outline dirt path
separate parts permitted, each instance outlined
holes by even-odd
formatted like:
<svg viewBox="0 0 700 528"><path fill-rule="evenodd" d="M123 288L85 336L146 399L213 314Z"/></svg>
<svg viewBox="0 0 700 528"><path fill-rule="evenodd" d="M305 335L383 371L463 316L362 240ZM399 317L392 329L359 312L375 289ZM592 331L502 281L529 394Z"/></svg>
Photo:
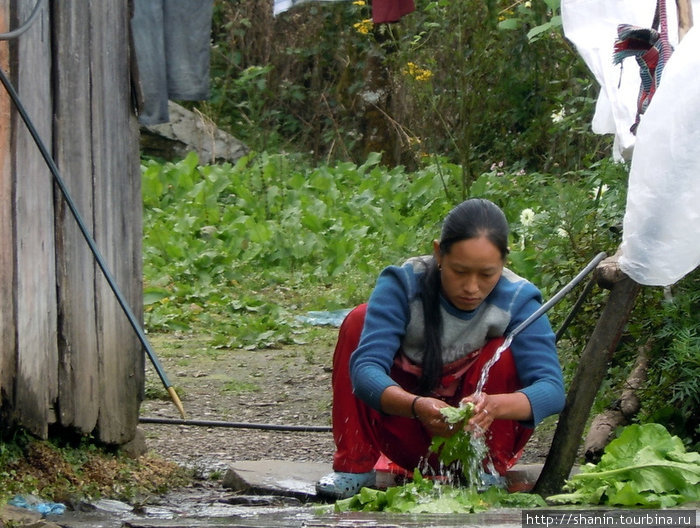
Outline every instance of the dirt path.
<svg viewBox="0 0 700 528"><path fill-rule="evenodd" d="M329 329L313 344L292 346L273 350L212 350L200 339L184 336L162 335L151 336L151 341L185 408L187 419L255 424L330 426L331 386L331 364L336 330ZM141 424L149 448L167 459L209 472L225 470L232 461L270 459L329 462L334 450L332 435L328 432L286 432L239 428L199 427L151 424ZM146 398L141 409L141 416L180 419L179 414L170 400ZM155 393L165 397L156 375L148 368L146 388L147 395Z"/></svg>

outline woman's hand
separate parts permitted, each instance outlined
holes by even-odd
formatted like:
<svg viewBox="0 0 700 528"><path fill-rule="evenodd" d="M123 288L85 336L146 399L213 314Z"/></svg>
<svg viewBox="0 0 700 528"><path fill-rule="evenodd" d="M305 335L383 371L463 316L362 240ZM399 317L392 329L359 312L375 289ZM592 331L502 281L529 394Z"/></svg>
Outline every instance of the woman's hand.
<svg viewBox="0 0 700 528"><path fill-rule="evenodd" d="M417 421L418 419L431 436L449 437L457 432L457 428L455 424L449 424L439 409L450 406L447 403L439 399L426 396L421 396L415 402L414 408Z"/></svg>
<svg viewBox="0 0 700 528"><path fill-rule="evenodd" d="M462 403L474 403L474 409L473 414L466 426L473 428L477 427L485 431L490 427L494 420L499 419L526 421L532 419L532 409L529 400L525 394L521 392L517 392L501 394L487 394L483 392L477 395L476 393L466 397L462 401Z"/></svg>
<svg viewBox="0 0 700 528"><path fill-rule="evenodd" d="M477 428L486 431L491 425L496 417L496 406L489 395L481 392L479 395L473 394L464 398L461 403L472 403L474 406L472 416L467 423L467 428L472 429Z"/></svg>

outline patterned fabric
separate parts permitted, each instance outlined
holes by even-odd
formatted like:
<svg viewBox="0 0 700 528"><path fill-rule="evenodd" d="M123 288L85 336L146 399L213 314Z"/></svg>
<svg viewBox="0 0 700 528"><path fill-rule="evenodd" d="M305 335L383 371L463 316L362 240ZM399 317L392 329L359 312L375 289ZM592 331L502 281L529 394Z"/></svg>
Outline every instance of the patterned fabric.
<svg viewBox="0 0 700 528"><path fill-rule="evenodd" d="M673 50L668 38L668 33L665 0L658 0L654 26L658 28L657 19L660 24L660 31L652 28L643 28L627 24L618 25L618 38L614 46L613 62L618 65L627 57L634 56L640 67L641 83L637 106L637 114L635 122L630 129L632 133L636 132L641 116L646 110L661 80L663 69L672 54Z"/></svg>

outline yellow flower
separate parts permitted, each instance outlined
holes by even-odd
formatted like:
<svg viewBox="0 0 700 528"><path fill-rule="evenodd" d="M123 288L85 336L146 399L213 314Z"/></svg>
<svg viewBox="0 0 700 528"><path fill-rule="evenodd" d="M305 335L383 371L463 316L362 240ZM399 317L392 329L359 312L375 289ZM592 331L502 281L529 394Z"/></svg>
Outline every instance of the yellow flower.
<svg viewBox="0 0 700 528"><path fill-rule="evenodd" d="M408 62L406 67L403 71L404 74L412 77L418 81L427 81L431 79L433 74L432 71L422 68L418 66L412 62Z"/></svg>
<svg viewBox="0 0 700 528"><path fill-rule="evenodd" d="M365 6L366 4L367 3L363 0L355 0L353 3L353 5L361 6Z"/></svg>
<svg viewBox="0 0 700 528"><path fill-rule="evenodd" d="M353 24L353 26L357 32L366 35L370 32L373 26L373 23L371 19L365 19L360 22Z"/></svg>

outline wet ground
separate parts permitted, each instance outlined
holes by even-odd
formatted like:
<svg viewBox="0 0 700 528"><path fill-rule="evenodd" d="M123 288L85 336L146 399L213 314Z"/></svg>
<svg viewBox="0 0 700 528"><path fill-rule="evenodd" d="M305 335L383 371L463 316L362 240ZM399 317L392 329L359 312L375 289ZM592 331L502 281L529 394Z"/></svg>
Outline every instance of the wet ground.
<svg viewBox="0 0 700 528"><path fill-rule="evenodd" d="M315 495L314 482L331 467L327 464L270 460L237 462L229 468L221 481L202 480L198 485L175 491L163 496L149 498L136 505L110 500L101 500L90 504L76 505L64 514L48 516L45 520L56 524L45 524L43 528L217 528L225 527L288 528L444 528L452 527L471 528L481 527L520 528L527 526L574 526L570 523L558 524L526 524L523 515L553 511L558 515L579 511L570 507L532 510L510 509L496 509L474 514L395 514L380 512L366 512L334 513L332 503L325 502ZM541 470L541 464L519 464L509 471L506 478L509 489L527 490L534 484ZM395 484L392 474L378 472L378 486L383 487ZM685 509L698 525L700 515L696 509ZM22 524L34 528L42 528L41 524ZM603 512L602 507L592 510Z"/></svg>
<svg viewBox="0 0 700 528"><path fill-rule="evenodd" d="M154 504L136 510L130 506L113 501L101 501L96 503L94 512L69 513L50 519L65 528L235 528L410 528L482 528L486 527L503 528L519 528L538 525L523 522L524 511L519 509L495 510L473 514L425 514L419 515L357 512L336 514L329 511L329 506L318 503L305 503L294 498L271 495L239 495L228 492L214 493L210 489L192 490L167 497L167 503L162 505ZM685 509L690 517L694 517L696 525L700 524L700 514L697 509ZM559 509L554 511L566 514L577 510ZM551 524L548 526L567 526L570 524Z"/></svg>
<svg viewBox="0 0 700 528"><path fill-rule="evenodd" d="M50 519L67 528L173 528L246 527L270 528L371 527L375 528L432 527L473 527L496 526L504 528L521 527L521 514L519 510L493 512L469 515L406 515L375 513L352 513L336 514L329 512L330 506L319 503L305 503L293 498L258 495L250 496L222 493L215 497L210 490L202 490L200 494L190 489L186 494L169 497L167 505L149 505L138 511L122 503L111 501L99 501L94 512L68 513ZM173 504L173 498L180 502L176 508Z"/></svg>

